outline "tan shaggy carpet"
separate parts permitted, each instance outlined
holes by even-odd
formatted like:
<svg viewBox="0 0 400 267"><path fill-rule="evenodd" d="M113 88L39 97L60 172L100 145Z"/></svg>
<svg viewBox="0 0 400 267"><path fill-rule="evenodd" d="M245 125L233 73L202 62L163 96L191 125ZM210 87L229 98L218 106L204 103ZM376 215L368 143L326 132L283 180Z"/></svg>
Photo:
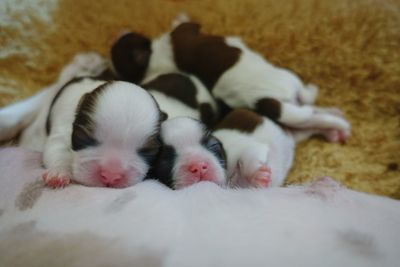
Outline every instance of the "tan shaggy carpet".
<svg viewBox="0 0 400 267"><path fill-rule="evenodd" d="M96 0L90 1L58 0L3 0L0 6L0 104L4 105L25 97L53 81L62 67L75 53L91 50L107 55L113 39L123 30L132 30L154 37L168 29L171 21L179 12L185 11L195 20L202 24L205 32L221 35L239 35L254 49L260 52L274 64L293 70L305 81L317 84L321 89L317 104L324 106L336 106L342 109L354 128L352 136L346 145L331 144L316 138L303 143L298 147L295 164L288 178L288 184L304 182L317 176L329 175L353 189L400 198L400 2L387 0L337 0L333 1L309 0L250 0L157 1L153 0Z"/></svg>

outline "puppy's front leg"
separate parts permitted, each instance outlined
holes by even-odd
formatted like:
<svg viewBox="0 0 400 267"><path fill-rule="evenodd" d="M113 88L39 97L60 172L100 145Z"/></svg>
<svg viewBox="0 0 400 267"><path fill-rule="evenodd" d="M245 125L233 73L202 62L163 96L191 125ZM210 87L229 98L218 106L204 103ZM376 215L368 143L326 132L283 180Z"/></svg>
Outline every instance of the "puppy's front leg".
<svg viewBox="0 0 400 267"><path fill-rule="evenodd" d="M64 131L60 130L51 134L47 140L44 151L43 156L43 162L46 169L42 176L43 179L46 185L55 188L63 187L69 184L72 177L71 171L71 167L72 157L70 147L70 142L71 135L65 133L69 131L66 128Z"/></svg>
<svg viewBox="0 0 400 267"><path fill-rule="evenodd" d="M256 142L252 143L254 144L249 144L249 146L241 152L240 156L237 163L236 170L237 173L235 179L237 179L236 184L242 187L268 187L271 182L271 168L268 163L269 149L268 145Z"/></svg>

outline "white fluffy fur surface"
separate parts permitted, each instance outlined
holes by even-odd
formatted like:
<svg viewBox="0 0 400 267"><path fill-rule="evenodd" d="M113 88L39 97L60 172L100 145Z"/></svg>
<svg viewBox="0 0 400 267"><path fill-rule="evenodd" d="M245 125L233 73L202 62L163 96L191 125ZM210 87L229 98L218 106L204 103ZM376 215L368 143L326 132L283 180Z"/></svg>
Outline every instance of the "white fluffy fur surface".
<svg viewBox="0 0 400 267"><path fill-rule="evenodd" d="M400 202L391 199L348 190L326 179L307 186L263 189L223 189L214 184L204 182L181 190L173 191L154 181L147 181L126 189L91 188L73 184L61 190L45 189L39 179L41 169L39 163L40 154L17 148L0 149L0 255L0 266L169 266L173 267L206 266L396 266L400 260Z"/></svg>

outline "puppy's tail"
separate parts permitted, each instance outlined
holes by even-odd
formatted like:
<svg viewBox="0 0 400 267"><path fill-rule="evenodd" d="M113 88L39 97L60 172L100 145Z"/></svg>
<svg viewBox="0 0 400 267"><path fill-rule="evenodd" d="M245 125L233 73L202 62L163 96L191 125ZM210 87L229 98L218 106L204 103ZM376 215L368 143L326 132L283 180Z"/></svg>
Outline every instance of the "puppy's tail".
<svg viewBox="0 0 400 267"><path fill-rule="evenodd" d="M40 91L34 95L28 98L15 103L0 109L0 141L8 140L14 138L18 133L29 125L36 117L47 94L50 89L46 89Z"/></svg>

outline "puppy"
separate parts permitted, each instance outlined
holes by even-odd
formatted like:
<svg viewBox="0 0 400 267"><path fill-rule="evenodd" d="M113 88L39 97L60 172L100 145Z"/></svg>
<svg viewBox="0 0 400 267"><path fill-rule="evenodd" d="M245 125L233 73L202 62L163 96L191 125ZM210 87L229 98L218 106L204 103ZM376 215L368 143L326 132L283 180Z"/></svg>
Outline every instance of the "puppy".
<svg viewBox="0 0 400 267"><path fill-rule="evenodd" d="M200 81L195 77L191 75L185 75L181 73L168 73L159 75L154 78L150 78L142 84L142 87L148 90L154 97L158 103L162 111L166 113L171 118L182 116L187 116L201 121L211 128L216 122L218 118L218 112L217 105L212 96Z"/></svg>
<svg viewBox="0 0 400 267"><path fill-rule="evenodd" d="M229 185L235 187L258 187L281 186L286 178L288 172L291 168L294 156L296 143L306 139L312 135L322 135L330 141L337 141L336 130L313 129L307 130L284 129L271 120L252 111L244 109L236 109L227 115L217 126L213 134L216 137L221 141L225 150L227 158L227 173Z"/></svg>
<svg viewBox="0 0 400 267"><path fill-rule="evenodd" d="M60 89L48 89L29 99L16 104L20 113L15 116L15 121L19 121L31 118L29 125L22 132L20 138L20 146L43 152L43 163L46 169L42 176L46 184L52 187L61 187L67 185L72 178L77 182L91 186L126 187L143 180L159 149L158 136L160 123L163 118L157 104L152 96L142 88L126 82L117 81L111 82L85 77L74 79L66 84ZM30 116L20 110L35 110L36 116ZM95 70L94 66L89 64L88 69ZM15 107L4 108L12 111ZM11 126L20 125L15 123Z"/></svg>
<svg viewBox="0 0 400 267"><path fill-rule="evenodd" d="M151 42L147 37L133 33L126 35L115 43L114 47L124 47L124 51L120 50L120 54L131 55L135 56L125 57L125 61L113 56L112 62L115 70L125 79L135 82L139 79L170 72L183 71L194 75L200 79L210 91L213 96L229 108L249 108L264 116L287 126L304 129L336 129L339 140L344 141L350 136L350 125L336 109L324 108L319 108L312 105L316 99L318 88L313 85L304 85L298 77L291 71L274 66L267 61L259 54L251 50L238 37L223 37L205 34L200 32L200 25L189 21L184 15L174 21L172 30ZM138 72L142 75L132 75L131 72Z"/></svg>
<svg viewBox="0 0 400 267"><path fill-rule="evenodd" d="M203 181L210 181L222 186L226 186L225 166L225 153L221 143L218 139L214 137L200 121L186 117L177 117L163 122L161 126L160 136L162 145L159 155L153 167L149 173L149 178L155 178L173 189L178 189Z"/></svg>

